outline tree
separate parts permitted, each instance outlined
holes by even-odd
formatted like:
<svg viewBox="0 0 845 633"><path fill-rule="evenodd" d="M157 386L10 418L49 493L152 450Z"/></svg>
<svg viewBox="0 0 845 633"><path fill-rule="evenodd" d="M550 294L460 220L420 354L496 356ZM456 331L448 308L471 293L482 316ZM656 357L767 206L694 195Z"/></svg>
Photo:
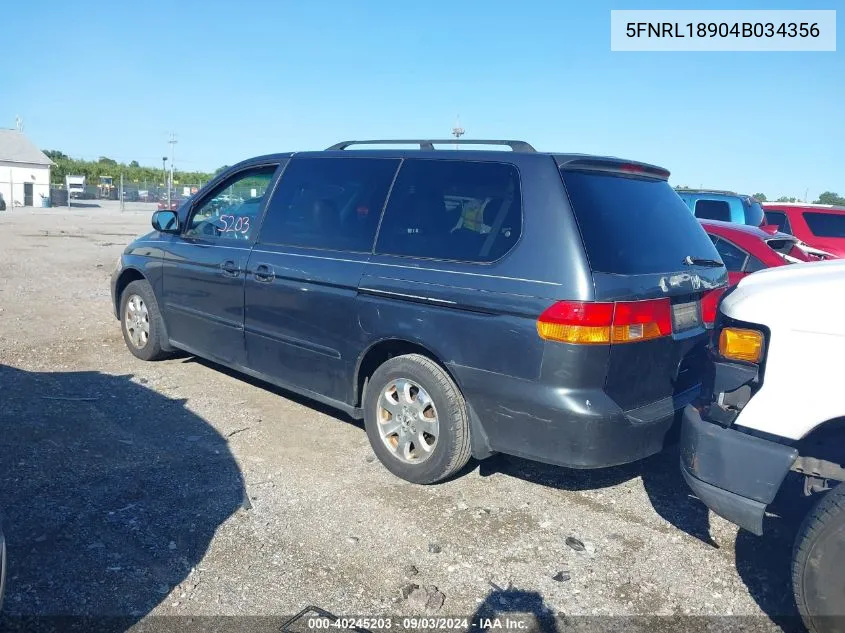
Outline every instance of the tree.
<svg viewBox="0 0 845 633"><path fill-rule="evenodd" d="M152 167L140 166L137 161L133 161L127 165L106 157L101 157L96 161L76 160L59 151L51 150L44 152L57 164L51 171L51 176L53 183L62 183L68 174L85 176L89 183L96 183L100 176L111 177L116 180L123 174L127 182L150 183L157 183L162 182L162 171L160 166ZM174 170L174 181L191 185L201 185L211 179L212 175L204 172L186 172Z"/></svg>
<svg viewBox="0 0 845 633"><path fill-rule="evenodd" d="M795 197L790 197L782 196L777 199L777 202L786 202L793 203L798 201Z"/></svg>
<svg viewBox="0 0 845 633"><path fill-rule="evenodd" d="M228 165L224 165L215 170L214 175L215 176L216 176L225 171L229 169L231 167Z"/></svg>
<svg viewBox="0 0 845 633"><path fill-rule="evenodd" d="M821 204L826 204L840 206L845 206L845 197L840 196L836 193L829 191L825 191L820 195L818 200L816 200L816 203Z"/></svg>
<svg viewBox="0 0 845 633"><path fill-rule="evenodd" d="M60 151L56 150L44 150L43 153L49 158L54 161L65 159L69 159L69 157Z"/></svg>
<svg viewBox="0 0 845 633"><path fill-rule="evenodd" d="M766 202L767 198L765 194L761 193L756 193L752 196L760 202Z"/></svg>

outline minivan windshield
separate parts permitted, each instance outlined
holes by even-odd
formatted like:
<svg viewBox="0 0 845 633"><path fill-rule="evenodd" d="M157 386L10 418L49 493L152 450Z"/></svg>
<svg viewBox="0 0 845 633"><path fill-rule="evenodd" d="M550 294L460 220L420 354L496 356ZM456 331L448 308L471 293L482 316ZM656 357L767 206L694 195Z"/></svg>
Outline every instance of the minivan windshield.
<svg viewBox="0 0 845 633"><path fill-rule="evenodd" d="M592 269L596 272L628 275L672 272L685 269L684 260L688 257L698 260L722 261L712 242L697 220L667 181L612 174L565 170L561 172L579 226Z"/></svg>

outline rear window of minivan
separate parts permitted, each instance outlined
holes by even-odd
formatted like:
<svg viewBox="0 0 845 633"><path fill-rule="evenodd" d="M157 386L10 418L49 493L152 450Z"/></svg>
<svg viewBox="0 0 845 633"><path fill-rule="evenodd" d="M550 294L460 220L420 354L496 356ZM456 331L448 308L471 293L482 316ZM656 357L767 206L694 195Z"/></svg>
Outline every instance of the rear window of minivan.
<svg viewBox="0 0 845 633"><path fill-rule="evenodd" d="M583 171L561 170L562 176L585 246L590 265L595 272L629 275L670 272L684 269L683 261L687 256L720 261L719 254L698 221L667 181Z"/></svg>

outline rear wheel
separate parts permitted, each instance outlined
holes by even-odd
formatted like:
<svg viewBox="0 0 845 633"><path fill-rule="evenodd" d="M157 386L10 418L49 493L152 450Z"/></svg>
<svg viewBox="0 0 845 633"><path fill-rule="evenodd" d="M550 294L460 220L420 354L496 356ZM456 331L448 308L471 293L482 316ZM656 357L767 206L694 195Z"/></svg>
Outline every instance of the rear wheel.
<svg viewBox="0 0 845 633"><path fill-rule="evenodd" d="M805 518L796 538L793 554L793 588L798 609L807 628L814 633L824 633L842 630L842 617L845 613L845 486L840 484L821 499Z"/></svg>
<svg viewBox="0 0 845 633"><path fill-rule="evenodd" d="M128 284L121 296L120 309L122 331L126 345L132 354L143 360L153 361L165 358L170 355L163 350L161 345L164 334L164 328L162 318L154 294L150 285L146 280L137 280Z"/></svg>
<svg viewBox="0 0 845 633"><path fill-rule="evenodd" d="M364 396L365 426L372 448L384 466L393 474L412 483L426 484L435 483L453 474L466 464L470 456L469 423L466 404L460 390L443 368L427 357L417 354L409 354L390 359L381 365L368 381Z"/></svg>

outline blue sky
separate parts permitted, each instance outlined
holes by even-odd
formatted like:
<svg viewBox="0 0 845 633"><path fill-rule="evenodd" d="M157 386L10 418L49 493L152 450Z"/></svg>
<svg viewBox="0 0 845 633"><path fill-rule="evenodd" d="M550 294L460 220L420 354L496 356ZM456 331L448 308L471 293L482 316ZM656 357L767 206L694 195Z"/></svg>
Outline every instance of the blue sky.
<svg viewBox="0 0 845 633"><path fill-rule="evenodd" d="M468 138L519 138L540 149L607 154L657 163L671 170L673 183L802 197L830 189L845 195L845 45L834 53L630 53L610 51L610 9L842 8L841 0L744 2L522 0L396 1L293 0L184 3L153 0L137 3L52 0L10 3L3 10L3 52L0 56L0 126L13 128L16 114L24 118L25 132L43 149L58 149L79 158L104 156L156 166L168 151L167 132L177 132L176 168L210 170L259 153L320 148L347 138L445 137L459 114ZM842 9L837 15L840 34L844 32Z"/></svg>

